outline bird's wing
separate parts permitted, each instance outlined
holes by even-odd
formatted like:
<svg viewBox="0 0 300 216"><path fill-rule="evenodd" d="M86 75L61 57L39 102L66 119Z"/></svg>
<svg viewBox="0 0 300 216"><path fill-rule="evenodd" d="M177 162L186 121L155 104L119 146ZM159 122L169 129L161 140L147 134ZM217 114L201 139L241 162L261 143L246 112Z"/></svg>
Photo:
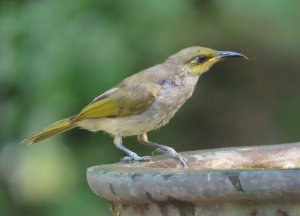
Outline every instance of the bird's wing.
<svg viewBox="0 0 300 216"><path fill-rule="evenodd" d="M128 85L124 84L112 89L97 97L88 105L76 116L74 118L75 121L86 119L94 118L109 117L123 117L136 114L141 112L147 108L155 99L159 93L160 89L160 85L155 83L149 82L140 82L140 83Z"/></svg>

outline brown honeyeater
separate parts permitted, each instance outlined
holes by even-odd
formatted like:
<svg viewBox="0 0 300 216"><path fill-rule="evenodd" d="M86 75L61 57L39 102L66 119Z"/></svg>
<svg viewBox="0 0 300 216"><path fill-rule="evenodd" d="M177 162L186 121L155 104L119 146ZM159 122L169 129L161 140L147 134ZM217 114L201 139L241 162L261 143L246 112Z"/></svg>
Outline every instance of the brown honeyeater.
<svg viewBox="0 0 300 216"><path fill-rule="evenodd" d="M124 80L116 86L97 97L81 110L78 114L54 123L40 132L30 137L23 140L22 143L34 144L53 135L61 133L77 127L85 129L93 132L104 131L114 136L114 142L115 146L127 154L124 160L145 161L151 160L150 156L140 157L135 153L123 146L122 141L123 137L136 135L139 142L146 145L154 147L160 152L168 155L178 160L183 167L187 167L187 160L170 147L162 145L149 141L147 137L147 132L154 130L168 123L173 116L192 94L194 90L200 75L206 72L216 63L222 60L233 57L247 57L237 52L225 51L217 51L206 47L193 46L184 49L167 58L164 62L134 74Z"/></svg>

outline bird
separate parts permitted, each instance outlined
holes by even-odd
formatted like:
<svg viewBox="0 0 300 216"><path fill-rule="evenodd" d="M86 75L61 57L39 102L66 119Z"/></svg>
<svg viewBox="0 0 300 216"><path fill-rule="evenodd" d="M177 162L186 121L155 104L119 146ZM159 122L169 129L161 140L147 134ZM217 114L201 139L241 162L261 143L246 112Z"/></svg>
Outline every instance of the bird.
<svg viewBox="0 0 300 216"><path fill-rule="evenodd" d="M170 56L162 63L143 70L130 76L122 81L117 85L95 98L77 114L54 123L43 130L21 141L21 143L33 144L43 140L54 135L62 133L75 128L81 128L93 132L103 131L113 136L113 142L115 146L126 154L122 161L148 161L152 160L152 156L140 156L123 145L123 137L136 136L139 143L155 148L155 151L165 154L177 160L183 168L188 168L188 160L171 147L153 142L148 140L147 133L167 124L170 120L186 101L192 96L200 76L205 73L216 63L229 58L242 58L249 59L241 53L230 51L219 51L209 48L198 46L193 46L185 48Z"/></svg>

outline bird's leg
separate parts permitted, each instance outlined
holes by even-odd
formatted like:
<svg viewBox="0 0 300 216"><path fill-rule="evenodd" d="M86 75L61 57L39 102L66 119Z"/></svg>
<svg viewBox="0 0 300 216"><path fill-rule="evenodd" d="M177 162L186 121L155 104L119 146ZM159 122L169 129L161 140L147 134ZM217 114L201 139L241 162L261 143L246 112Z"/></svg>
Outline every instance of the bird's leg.
<svg viewBox="0 0 300 216"><path fill-rule="evenodd" d="M148 140L147 135L148 134L144 133L137 136L138 141L142 144L156 148L155 152L156 151L158 151L162 153L170 156L174 158L179 161L182 167L184 168L188 168L188 160L175 151L173 148L167 146L152 142Z"/></svg>
<svg viewBox="0 0 300 216"><path fill-rule="evenodd" d="M139 156L134 152L128 149L124 146L123 147L122 140L122 136L120 135L116 135L113 141L116 147L126 153L128 156L125 157L121 160L124 161L149 161L153 159L149 156L145 156L141 157Z"/></svg>

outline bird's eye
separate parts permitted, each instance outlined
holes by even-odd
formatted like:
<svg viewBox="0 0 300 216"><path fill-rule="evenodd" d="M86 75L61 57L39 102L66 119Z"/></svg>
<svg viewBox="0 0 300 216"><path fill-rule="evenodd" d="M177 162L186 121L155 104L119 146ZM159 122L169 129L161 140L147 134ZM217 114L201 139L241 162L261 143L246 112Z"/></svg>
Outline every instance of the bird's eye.
<svg viewBox="0 0 300 216"><path fill-rule="evenodd" d="M193 63L199 64L204 63L207 59L207 57L202 55L201 56L197 56L192 62Z"/></svg>

